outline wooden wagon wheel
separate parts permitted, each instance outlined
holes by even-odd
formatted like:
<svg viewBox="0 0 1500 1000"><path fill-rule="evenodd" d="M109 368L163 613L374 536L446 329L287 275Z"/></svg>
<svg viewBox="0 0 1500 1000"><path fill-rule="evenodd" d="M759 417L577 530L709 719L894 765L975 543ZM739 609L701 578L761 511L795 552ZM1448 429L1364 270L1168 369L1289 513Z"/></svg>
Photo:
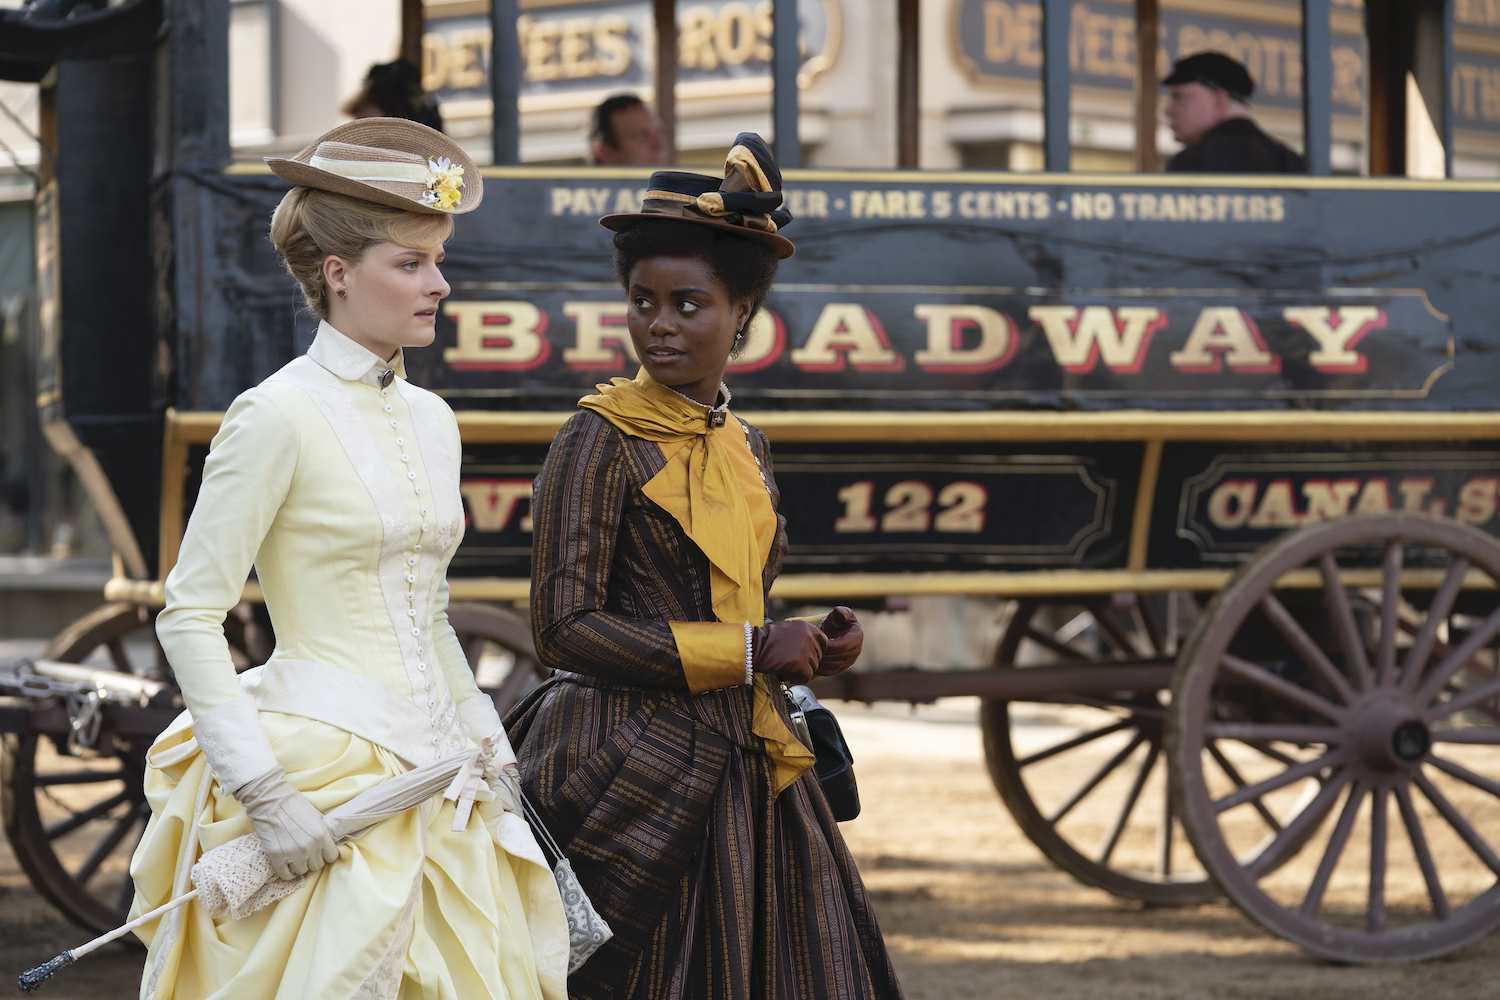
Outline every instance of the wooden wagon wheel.
<svg viewBox="0 0 1500 1000"><path fill-rule="evenodd" d="M458 638L470 666L481 686L493 699L502 716L551 672L540 663L535 650L530 622L524 615L508 608L482 603L455 603L448 607L448 619ZM498 657L499 673L491 673L488 657Z"/></svg>
<svg viewBox="0 0 1500 1000"><path fill-rule="evenodd" d="M127 868L151 812L142 787L148 739L130 742L108 739L74 757L65 752L63 735L30 732L5 736L0 760L0 808L8 841L32 885L67 917L86 929L101 932L123 923L135 890ZM45 649L41 658L142 673L161 662L154 635L154 614L134 604L105 604L68 626ZM131 663L132 651L141 662Z"/></svg>
<svg viewBox="0 0 1500 1000"><path fill-rule="evenodd" d="M1162 906L1193 905L1217 898L1218 891L1191 853L1174 820L1161 751L1166 710L1155 690L1099 696L1058 694L1045 700L1046 706L1067 715L1068 730L1037 745L1031 720L1040 706L1035 702L986 701L980 711L986 758L993 783L1021 829L1054 863L1081 881L1121 897ZM997 666L1026 669L1017 659L1121 664L1170 661L1176 637L1164 634L1146 594L1124 594L1048 602L1022 601L1015 610L997 649ZM1174 605L1195 607L1187 594L1171 595Z"/></svg>
<svg viewBox="0 0 1500 1000"><path fill-rule="evenodd" d="M1349 517L1301 530L1276 542L1244 567L1207 608L1184 651L1174 685L1167 748L1184 824L1200 858L1233 901L1269 930L1323 956L1357 962L1420 959L1446 953L1500 926L1500 858L1491 842L1500 826L1500 678L1495 647L1500 628L1500 603L1491 581L1500 581L1500 542L1475 529L1417 513ZM1344 587L1338 565L1358 557L1379 562L1368 587ZM1278 580L1307 566L1322 591L1277 590ZM1418 567L1402 581L1406 564Z"/></svg>

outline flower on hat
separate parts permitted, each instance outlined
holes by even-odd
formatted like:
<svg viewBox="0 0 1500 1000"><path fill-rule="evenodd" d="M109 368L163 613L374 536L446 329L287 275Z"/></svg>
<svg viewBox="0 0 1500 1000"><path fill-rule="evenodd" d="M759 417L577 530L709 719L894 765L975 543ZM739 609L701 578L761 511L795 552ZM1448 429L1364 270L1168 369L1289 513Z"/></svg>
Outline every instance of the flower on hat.
<svg viewBox="0 0 1500 1000"><path fill-rule="evenodd" d="M424 204L446 211L454 211L461 202L461 190L464 185L463 177L464 171L462 167L456 166L446 156L428 159L428 176L425 183L428 190L421 196Z"/></svg>

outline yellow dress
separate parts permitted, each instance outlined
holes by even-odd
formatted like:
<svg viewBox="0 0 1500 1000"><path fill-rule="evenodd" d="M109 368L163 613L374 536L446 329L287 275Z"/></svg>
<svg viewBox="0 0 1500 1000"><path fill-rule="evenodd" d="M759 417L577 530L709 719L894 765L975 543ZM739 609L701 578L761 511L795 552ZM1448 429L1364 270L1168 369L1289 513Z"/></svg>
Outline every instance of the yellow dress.
<svg viewBox="0 0 1500 1000"><path fill-rule="evenodd" d="M310 351L234 402L215 441L156 629L189 707L150 748L145 788L154 814L130 867L137 891L132 914L144 913L191 887L186 874L200 854L253 830L241 806L215 783L191 727L192 718L248 693L288 780L324 812L391 775L463 750L501 727L492 704L477 688L445 613L448 599L445 571L464 529L458 487L459 437L452 412L439 398L398 378L382 389L384 363L324 322ZM481 802L463 830L454 832L454 803L435 798L340 847L339 857L291 895L246 919L217 919L193 903L137 931L148 946L142 1000L373 998L441 1000L564 1000L568 944L565 920L552 873L523 819ZM221 629L226 611L236 603L253 562L275 627L277 646L267 665L236 676Z"/></svg>

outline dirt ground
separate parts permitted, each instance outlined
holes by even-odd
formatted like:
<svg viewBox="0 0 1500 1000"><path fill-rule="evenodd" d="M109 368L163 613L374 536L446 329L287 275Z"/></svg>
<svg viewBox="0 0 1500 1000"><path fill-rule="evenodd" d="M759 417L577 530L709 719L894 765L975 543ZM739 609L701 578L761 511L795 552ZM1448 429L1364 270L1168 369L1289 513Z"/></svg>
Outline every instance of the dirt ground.
<svg viewBox="0 0 1500 1000"><path fill-rule="evenodd" d="M1127 906L1060 873L1021 835L1001 804L985 773L973 703L959 701L911 714L903 707L835 706L855 754L865 814L844 827L869 889L908 997L917 1000L1023 997L1056 1000L1198 1000L1396 1000L1476 1000L1500 995L1500 933L1443 958L1415 965L1344 967L1313 958L1259 929L1226 902L1173 910ZM88 937L59 917L30 889L8 849L0 844L0 990L20 972ZM39 994L59 1000L110 1000L137 996L141 953L112 945L61 974Z"/></svg>

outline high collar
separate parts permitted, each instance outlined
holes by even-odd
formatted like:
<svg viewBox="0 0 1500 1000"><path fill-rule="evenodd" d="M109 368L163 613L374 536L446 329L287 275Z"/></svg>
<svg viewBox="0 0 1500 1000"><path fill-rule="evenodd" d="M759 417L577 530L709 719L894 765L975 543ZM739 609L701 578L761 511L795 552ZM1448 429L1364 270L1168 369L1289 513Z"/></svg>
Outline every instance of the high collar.
<svg viewBox="0 0 1500 1000"><path fill-rule="evenodd" d="M378 386L385 371L392 369L398 377L405 378L404 351L398 350L392 361L387 362L342 334L326 321L321 320L314 341L307 353L311 359L341 379L348 381L359 381Z"/></svg>

